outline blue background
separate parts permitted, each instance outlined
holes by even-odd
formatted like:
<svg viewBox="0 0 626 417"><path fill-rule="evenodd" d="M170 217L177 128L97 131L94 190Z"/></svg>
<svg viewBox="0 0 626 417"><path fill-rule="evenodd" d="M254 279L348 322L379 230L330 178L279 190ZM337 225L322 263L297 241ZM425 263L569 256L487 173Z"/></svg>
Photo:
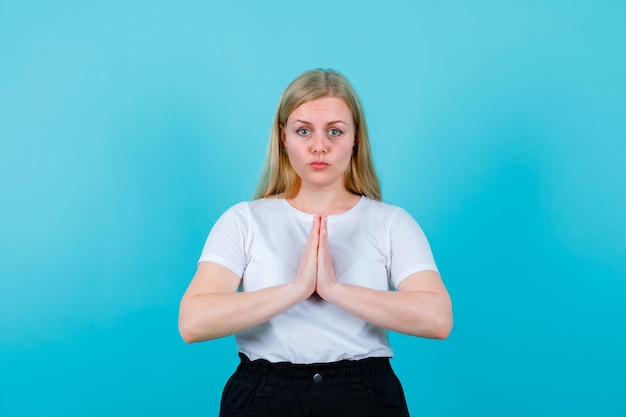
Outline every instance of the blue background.
<svg viewBox="0 0 626 417"><path fill-rule="evenodd" d="M397 1L237 2L183 1L1 1L0 6L0 416L216 415L223 385L237 363L233 338L186 346L177 333L178 302L192 276L206 235L219 214L234 203L251 198L263 160L273 112L282 90L299 72L316 67L338 68L352 81L364 102L385 200L408 210L424 228L454 301L455 327L448 341L433 341L392 334L397 356L392 362L403 383L414 416L626 416L626 314L623 299L626 294L626 174L622 166L626 156L626 3L622 1Z"/></svg>

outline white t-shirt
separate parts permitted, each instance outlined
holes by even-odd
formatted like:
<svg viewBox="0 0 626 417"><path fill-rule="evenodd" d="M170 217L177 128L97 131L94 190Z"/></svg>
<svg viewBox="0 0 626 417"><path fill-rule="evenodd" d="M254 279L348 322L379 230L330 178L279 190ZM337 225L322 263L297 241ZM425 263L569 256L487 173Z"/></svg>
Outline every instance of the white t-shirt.
<svg viewBox="0 0 626 417"><path fill-rule="evenodd" d="M381 290L393 290L409 275L422 270L437 270L427 239L415 220L404 209L362 197L354 207L345 213L328 216L328 240L336 277L339 282ZM282 198L266 198L248 202L242 202L230 208L217 220L206 241L199 262L211 261L225 266L242 278L241 291L252 291L288 283L294 280L312 223L313 216L297 210ZM393 357L393 351L389 343L386 330L375 326L323 300L315 295L262 324L235 335L238 349L252 360L262 358L271 362L314 363L373 357Z"/></svg>

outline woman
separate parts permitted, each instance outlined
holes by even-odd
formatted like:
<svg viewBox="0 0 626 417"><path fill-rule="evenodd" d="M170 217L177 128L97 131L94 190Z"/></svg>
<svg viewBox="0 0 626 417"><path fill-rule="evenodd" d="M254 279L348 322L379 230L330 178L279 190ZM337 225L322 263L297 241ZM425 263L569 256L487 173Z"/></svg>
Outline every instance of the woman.
<svg viewBox="0 0 626 417"><path fill-rule="evenodd" d="M220 217L207 239L195 275L183 297L180 308L179 329L186 342L202 341L235 334L241 362L223 391L220 416L409 416L403 391L388 362L393 353L387 338L387 330L428 338L446 339L452 327L451 300L437 270L427 240L418 225L403 209L382 203L378 179L374 170L364 115L358 97L349 82L337 71L316 69L301 74L288 86L280 100L271 131L266 165L255 200L235 205Z"/></svg>

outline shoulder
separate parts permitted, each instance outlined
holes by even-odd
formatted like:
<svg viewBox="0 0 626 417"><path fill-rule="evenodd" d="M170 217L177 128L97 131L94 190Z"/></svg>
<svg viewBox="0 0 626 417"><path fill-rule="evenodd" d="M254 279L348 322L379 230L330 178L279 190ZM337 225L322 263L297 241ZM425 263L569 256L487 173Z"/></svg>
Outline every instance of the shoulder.
<svg viewBox="0 0 626 417"><path fill-rule="evenodd" d="M363 211L368 215L378 215L390 220L394 217L400 215L409 215L405 210L398 206L364 197L362 200Z"/></svg>
<svg viewBox="0 0 626 417"><path fill-rule="evenodd" d="M387 203L366 198L363 198L363 209L361 213L362 218L368 218L392 230L396 230L406 228L420 228L420 226L412 215L402 207Z"/></svg>
<svg viewBox="0 0 626 417"><path fill-rule="evenodd" d="M280 198L272 197L266 197L268 198L263 198L245 202L240 204L242 205L242 209L246 210L249 216L254 217L263 217L267 215L275 215L280 213L285 210L284 199Z"/></svg>
<svg viewBox="0 0 626 417"><path fill-rule="evenodd" d="M283 199L277 198L273 198L265 198L248 201L243 201L235 204L229 208L222 214L221 218L236 218L240 220L248 220L253 217L263 216L265 214L274 214L284 209Z"/></svg>
<svg viewBox="0 0 626 417"><path fill-rule="evenodd" d="M247 201L242 201L233 205L225 211L225 213L232 212L247 212L261 210L274 209L281 205L281 198L269 198L265 198Z"/></svg>

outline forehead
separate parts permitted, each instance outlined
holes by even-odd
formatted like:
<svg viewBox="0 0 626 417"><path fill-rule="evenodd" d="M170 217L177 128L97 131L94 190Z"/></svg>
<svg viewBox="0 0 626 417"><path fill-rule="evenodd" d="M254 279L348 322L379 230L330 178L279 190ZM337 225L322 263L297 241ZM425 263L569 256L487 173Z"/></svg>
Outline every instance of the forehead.
<svg viewBox="0 0 626 417"><path fill-rule="evenodd" d="M306 102L297 107L289 116L287 122L290 123L298 120L310 122L322 122L331 120L334 121L341 121L348 123L352 123L352 114L347 104L343 99L336 97L323 97Z"/></svg>

